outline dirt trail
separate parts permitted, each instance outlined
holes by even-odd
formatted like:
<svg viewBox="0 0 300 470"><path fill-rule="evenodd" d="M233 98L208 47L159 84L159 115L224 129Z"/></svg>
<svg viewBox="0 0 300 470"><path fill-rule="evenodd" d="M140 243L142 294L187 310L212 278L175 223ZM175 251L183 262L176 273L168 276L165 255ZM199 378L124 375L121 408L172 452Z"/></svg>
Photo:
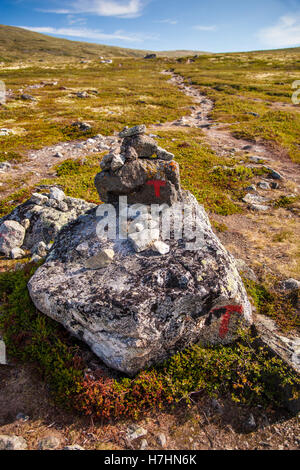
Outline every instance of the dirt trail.
<svg viewBox="0 0 300 470"><path fill-rule="evenodd" d="M94 153L107 152L113 151L118 144L118 140L117 136L112 136L106 137L100 135L83 141L62 142L52 146L45 147L39 150L29 152L26 161L13 165L10 171L0 173L0 179L1 193L0 200L19 189L33 186L43 179L55 176L55 171L53 168L56 164L61 163L67 159L76 159L88 156ZM54 156L59 153L60 157Z"/></svg>
<svg viewBox="0 0 300 470"><path fill-rule="evenodd" d="M214 102L200 92L197 88L184 83L184 78L178 75L172 74L172 78L168 81L180 89L184 93L194 99L195 105L191 107L191 115L182 118L177 121L161 125L161 129L169 129L174 126L200 128L204 133L207 141L213 150L219 155L223 157L230 157L235 153L241 152L241 153L258 156L265 161L267 165L278 171L287 179L300 185L300 178L299 165L291 161L289 157L282 150L274 148L266 142L253 142L242 139L236 139L228 128L230 124L219 123L212 120L210 116L214 106ZM162 73L170 75L169 71Z"/></svg>
<svg viewBox="0 0 300 470"><path fill-rule="evenodd" d="M293 235L289 235L287 241L283 243L275 243L276 236L280 236L283 230L293 234L300 233L300 221L297 214L285 209L275 209L271 205L267 212L246 211L236 214L223 216L210 213L211 218L217 222L224 224L227 228L224 233L218 233L219 238L229 251L237 258L241 258L254 268L263 266L265 271L278 275L282 278L294 277L298 270L298 259L299 243ZM265 161L265 165L279 172L284 178L279 185L279 189L268 191L261 190L257 187L255 194L275 200L282 196L298 190L296 185L300 186L300 178L299 165L291 161L288 155L281 150L264 141L252 142L235 138L230 131L228 124L214 122L210 117L214 106L213 102L200 92L197 88L184 83L184 78L169 72L163 72L172 76L169 82L193 99L195 103L191 108L191 115L174 122L161 125L159 129L170 130L176 128L199 128L203 133L208 144L220 157L228 157L237 156L247 164L247 157L256 156ZM263 180L262 176L251 179L251 184ZM262 165L251 162L250 166L258 167Z"/></svg>

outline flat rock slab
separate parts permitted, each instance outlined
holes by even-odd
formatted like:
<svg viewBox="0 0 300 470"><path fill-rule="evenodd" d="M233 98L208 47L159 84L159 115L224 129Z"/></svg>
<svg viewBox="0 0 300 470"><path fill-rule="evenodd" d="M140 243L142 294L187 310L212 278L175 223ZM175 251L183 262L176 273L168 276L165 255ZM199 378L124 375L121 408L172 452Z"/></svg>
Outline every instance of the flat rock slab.
<svg viewBox="0 0 300 470"><path fill-rule="evenodd" d="M259 338L258 343L268 347L268 348L274 355L279 357L282 360L299 376L300 374L300 337L292 334L288 336L282 333L274 321L270 318L260 315L256 315L254 325L255 330ZM284 391L285 393L285 405L291 412L296 413L300 411L300 398L296 399L293 399L292 391L290 386L286 386ZM299 393L300 389L298 385Z"/></svg>
<svg viewBox="0 0 300 470"><path fill-rule="evenodd" d="M201 340L205 344L227 344L237 339L239 326L247 327L252 321L251 307L233 258L224 248L212 230L204 210L190 194L190 202L199 208L197 223L203 234L204 245L195 251L186 250L184 240L167 240L171 251L162 256L150 247L142 253L136 253L130 240L100 240L96 234L96 227L99 221L93 209L62 229L45 264L39 268L30 280L28 285L31 298L39 310L60 323L75 336L89 345L95 353L109 366L132 376L144 368L163 361L178 351ZM104 250L113 250L115 255L112 263L103 268L87 269L86 261Z"/></svg>

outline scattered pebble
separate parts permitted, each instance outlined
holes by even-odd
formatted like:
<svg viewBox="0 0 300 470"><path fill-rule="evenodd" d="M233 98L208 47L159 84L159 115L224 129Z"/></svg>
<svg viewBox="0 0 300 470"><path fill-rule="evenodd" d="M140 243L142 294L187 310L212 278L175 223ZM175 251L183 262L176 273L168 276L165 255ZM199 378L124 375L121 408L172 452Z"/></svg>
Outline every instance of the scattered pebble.
<svg viewBox="0 0 300 470"><path fill-rule="evenodd" d="M167 440L165 434L163 433L159 433L157 437L158 444L163 448L165 448L167 444Z"/></svg>
<svg viewBox="0 0 300 470"><path fill-rule="evenodd" d="M141 443L140 450L146 450L148 447L148 443L146 439L142 439Z"/></svg>
<svg viewBox="0 0 300 470"><path fill-rule="evenodd" d="M24 438L20 436L12 435L13 436L5 435L0 435L0 450L26 450L27 448L27 444Z"/></svg>
<svg viewBox="0 0 300 470"><path fill-rule="evenodd" d="M130 442L135 440L146 436L148 432L144 428L140 427L137 425L132 425L128 427L127 432L127 438Z"/></svg>
<svg viewBox="0 0 300 470"><path fill-rule="evenodd" d="M262 181L258 183L258 187L261 189L266 190L270 190L271 188L270 184L267 182Z"/></svg>
<svg viewBox="0 0 300 470"><path fill-rule="evenodd" d="M38 449L41 450L56 450L60 445L60 441L57 437L53 436L47 436L39 441L38 445Z"/></svg>
<svg viewBox="0 0 300 470"><path fill-rule="evenodd" d="M1 162L0 165L0 170L7 171L9 171L12 167L12 165L8 162Z"/></svg>
<svg viewBox="0 0 300 470"><path fill-rule="evenodd" d="M159 240L154 242L152 247L154 251L155 251L162 255L165 255L169 253L170 249L169 245Z"/></svg>
<svg viewBox="0 0 300 470"><path fill-rule="evenodd" d="M300 281L296 280L297 279L290 278L290 279L283 281L280 283L280 287L284 290L286 291L295 290L300 288Z"/></svg>
<svg viewBox="0 0 300 470"><path fill-rule="evenodd" d="M84 451L85 449L79 445L75 445L77 444L73 445L67 446L62 450L69 451Z"/></svg>

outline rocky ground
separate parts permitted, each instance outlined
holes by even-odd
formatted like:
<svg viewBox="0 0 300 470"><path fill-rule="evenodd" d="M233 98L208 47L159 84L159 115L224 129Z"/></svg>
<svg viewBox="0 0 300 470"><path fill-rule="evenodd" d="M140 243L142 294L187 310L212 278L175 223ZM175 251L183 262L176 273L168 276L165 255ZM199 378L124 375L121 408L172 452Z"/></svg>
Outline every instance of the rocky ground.
<svg viewBox="0 0 300 470"><path fill-rule="evenodd" d="M274 411L257 407L252 408L235 405L229 400L218 401L199 396L189 409L183 405L176 406L176 411L158 412L136 422L127 421L116 423L111 422L105 423L94 422L89 418L80 418L63 410L54 404L45 383L38 377L35 369L31 366L21 366L13 363L9 368L0 367L0 382L1 386L0 405L0 435L19 436L24 438L29 449L35 450L41 447L41 441L47 438L44 448L53 448L63 449L67 446L78 445L86 449L112 450L117 449L125 450L138 449L158 450L163 449L182 450L297 450L300 446L299 431L300 417L293 416L283 410Z"/></svg>

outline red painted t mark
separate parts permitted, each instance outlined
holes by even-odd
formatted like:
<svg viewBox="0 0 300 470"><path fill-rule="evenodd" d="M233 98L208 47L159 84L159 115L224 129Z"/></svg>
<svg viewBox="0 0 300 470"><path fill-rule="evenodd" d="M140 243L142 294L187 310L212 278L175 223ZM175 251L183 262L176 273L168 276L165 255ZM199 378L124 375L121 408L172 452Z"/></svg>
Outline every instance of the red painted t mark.
<svg viewBox="0 0 300 470"><path fill-rule="evenodd" d="M166 186L166 182L165 181L155 180L151 180L147 182L147 185L153 185L155 190L155 195L158 199L160 196L160 188Z"/></svg>
<svg viewBox="0 0 300 470"><path fill-rule="evenodd" d="M225 338L228 332L229 328L229 323L231 316L233 313L237 313L242 314L243 312L243 307L239 305L225 305L227 306L220 307L215 308L212 312L216 311L220 309L225 309L225 313L222 318L220 327L219 332L219 336L223 339Z"/></svg>

